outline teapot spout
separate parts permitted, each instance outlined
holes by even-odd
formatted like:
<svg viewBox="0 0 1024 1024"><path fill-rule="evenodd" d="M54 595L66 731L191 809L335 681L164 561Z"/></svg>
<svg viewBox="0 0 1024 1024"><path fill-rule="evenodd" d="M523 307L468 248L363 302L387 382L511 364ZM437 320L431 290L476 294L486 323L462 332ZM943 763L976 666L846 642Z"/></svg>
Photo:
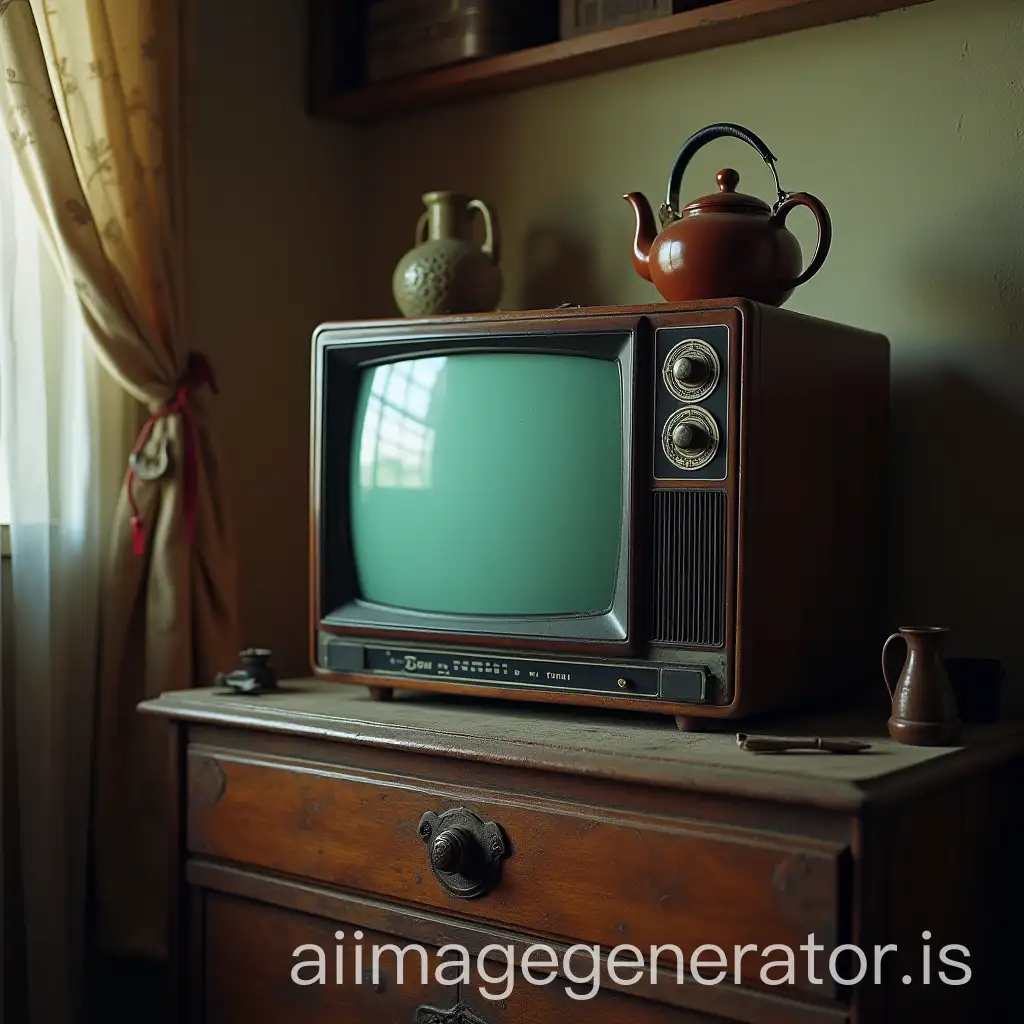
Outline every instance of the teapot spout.
<svg viewBox="0 0 1024 1024"><path fill-rule="evenodd" d="M633 269L644 279L651 281L650 262L650 251L657 234L657 230L653 210L648 200L642 193L632 192L623 197L633 208L636 224L632 252Z"/></svg>

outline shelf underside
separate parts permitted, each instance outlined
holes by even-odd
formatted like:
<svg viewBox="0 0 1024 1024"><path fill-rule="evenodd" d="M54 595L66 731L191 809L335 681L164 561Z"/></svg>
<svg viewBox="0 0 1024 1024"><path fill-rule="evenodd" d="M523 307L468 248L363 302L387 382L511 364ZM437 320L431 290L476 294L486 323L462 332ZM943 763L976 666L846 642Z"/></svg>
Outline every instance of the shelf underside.
<svg viewBox="0 0 1024 1024"><path fill-rule="evenodd" d="M918 5L930 0L729 0L723 3L558 42L455 65L347 91L325 95L314 102L314 114L352 123L370 123L438 106L507 93L697 51Z"/></svg>

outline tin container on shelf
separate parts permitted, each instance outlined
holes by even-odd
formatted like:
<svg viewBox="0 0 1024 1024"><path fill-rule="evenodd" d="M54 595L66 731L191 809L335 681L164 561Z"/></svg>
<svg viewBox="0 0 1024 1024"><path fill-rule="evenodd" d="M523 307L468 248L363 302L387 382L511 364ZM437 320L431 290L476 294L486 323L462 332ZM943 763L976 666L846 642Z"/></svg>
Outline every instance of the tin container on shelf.
<svg viewBox="0 0 1024 1024"><path fill-rule="evenodd" d="M607 29L620 27L665 16L700 7L712 5L713 0L560 0L560 38L568 39Z"/></svg>
<svg viewBox="0 0 1024 1024"><path fill-rule="evenodd" d="M557 0L522 0L513 4L507 0L372 0L367 9L365 40L366 81L372 83L553 41L557 38Z"/></svg>

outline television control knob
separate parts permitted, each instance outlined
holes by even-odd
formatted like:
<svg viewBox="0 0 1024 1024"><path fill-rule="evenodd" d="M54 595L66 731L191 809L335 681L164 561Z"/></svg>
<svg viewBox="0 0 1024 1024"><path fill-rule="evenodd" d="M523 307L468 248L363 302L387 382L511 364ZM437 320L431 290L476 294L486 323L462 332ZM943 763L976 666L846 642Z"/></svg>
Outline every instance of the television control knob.
<svg viewBox="0 0 1024 1024"><path fill-rule="evenodd" d="M673 430L671 436L673 444L683 452L701 452L707 447L709 439L699 425L691 423L680 423Z"/></svg>
<svg viewBox="0 0 1024 1024"><path fill-rule="evenodd" d="M679 409L666 420L662 430L662 447L667 458L677 468L688 471L699 470L711 463L719 449L720 433L717 423L713 416L701 407L691 405Z"/></svg>
<svg viewBox="0 0 1024 1024"><path fill-rule="evenodd" d="M717 351L708 342L698 338L689 338L676 343L667 354L662 365L662 378L664 385L672 396L682 402L693 403L706 399L717 388L722 369Z"/></svg>
<svg viewBox="0 0 1024 1024"><path fill-rule="evenodd" d="M703 386L711 375L711 369L705 359L695 352L691 355L680 356L673 362L671 370L672 376L677 383L697 390Z"/></svg>

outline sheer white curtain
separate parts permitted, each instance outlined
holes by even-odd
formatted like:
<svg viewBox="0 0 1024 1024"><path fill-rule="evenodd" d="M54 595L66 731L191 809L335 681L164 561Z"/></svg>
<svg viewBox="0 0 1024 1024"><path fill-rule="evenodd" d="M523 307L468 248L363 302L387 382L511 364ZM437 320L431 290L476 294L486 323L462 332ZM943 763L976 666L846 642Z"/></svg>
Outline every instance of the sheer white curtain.
<svg viewBox="0 0 1024 1024"><path fill-rule="evenodd" d="M106 554L106 524L110 523L127 457L134 414L122 390L98 364L75 301L70 298L37 226L38 221L4 132L0 136L0 439L5 455L10 499L11 607L5 610L4 644L13 642L13 678L3 678L3 707L13 710L18 782L17 820L24 912L30 1019L45 1024L71 1024L80 995L85 919L100 569Z"/></svg>

